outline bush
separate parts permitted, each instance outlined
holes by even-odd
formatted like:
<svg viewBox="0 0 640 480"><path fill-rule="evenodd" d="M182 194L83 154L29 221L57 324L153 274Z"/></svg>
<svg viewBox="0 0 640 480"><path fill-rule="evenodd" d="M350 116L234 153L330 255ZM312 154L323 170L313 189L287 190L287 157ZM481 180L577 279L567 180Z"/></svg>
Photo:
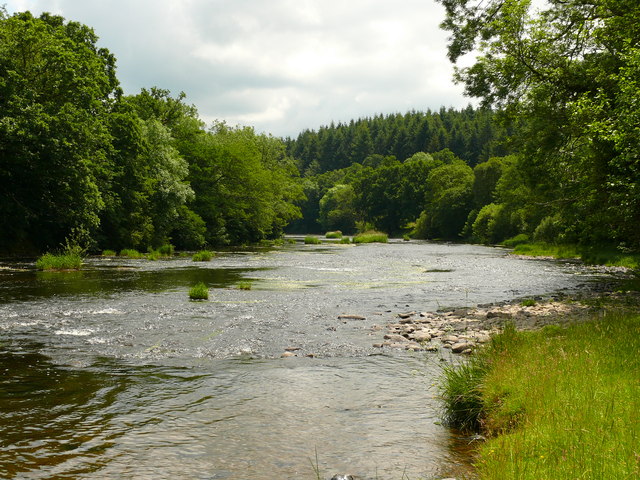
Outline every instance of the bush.
<svg viewBox="0 0 640 480"><path fill-rule="evenodd" d="M174 252L174 246L170 244L165 244L158 248L157 251L160 255L165 257L169 257L173 256Z"/></svg>
<svg viewBox="0 0 640 480"><path fill-rule="evenodd" d="M119 254L121 257L136 258L142 258L143 254L138 251L134 249L122 249Z"/></svg>
<svg viewBox="0 0 640 480"><path fill-rule="evenodd" d="M210 261L213 257L214 255L215 254L207 250L201 250L193 255L192 260L193 261Z"/></svg>
<svg viewBox="0 0 640 480"><path fill-rule="evenodd" d="M332 231L326 232L325 237L328 239L341 239L343 235L342 236L342 232L339 230L335 231Z"/></svg>
<svg viewBox="0 0 640 480"><path fill-rule="evenodd" d="M529 242L529 236L525 234L520 234L508 239L503 242L503 245L510 248L513 248L519 245L525 244Z"/></svg>
<svg viewBox="0 0 640 480"><path fill-rule="evenodd" d="M307 244L320 244L322 243L320 239L314 236L306 236L304 239L304 243Z"/></svg>
<svg viewBox="0 0 640 480"><path fill-rule="evenodd" d="M250 281L242 281L238 283L237 288L243 290L251 290L252 286L252 282Z"/></svg>
<svg viewBox="0 0 640 480"><path fill-rule="evenodd" d="M117 254L117 252L112 250L103 250L102 252L102 256L116 256Z"/></svg>
<svg viewBox="0 0 640 480"><path fill-rule="evenodd" d="M362 243L388 243L388 235L384 233L380 232L373 231L369 231L355 236L353 239L353 243L359 244Z"/></svg>
<svg viewBox="0 0 640 480"><path fill-rule="evenodd" d="M82 256L75 254L64 254L56 255L48 253L38 258L36 262L36 267L40 270L79 270L82 265Z"/></svg>
<svg viewBox="0 0 640 480"><path fill-rule="evenodd" d="M350 244L351 242L351 241L350 237L346 236L348 237L342 237L340 241L340 244Z"/></svg>
<svg viewBox="0 0 640 480"><path fill-rule="evenodd" d="M565 230L562 224L562 220L560 216L556 214L557 215L545 217L536 228L534 232L533 237L536 242L551 243L558 241Z"/></svg>
<svg viewBox="0 0 640 480"><path fill-rule="evenodd" d="M191 300L207 300L209 296L208 288L204 283L200 282L193 286L189 291L189 296Z"/></svg>

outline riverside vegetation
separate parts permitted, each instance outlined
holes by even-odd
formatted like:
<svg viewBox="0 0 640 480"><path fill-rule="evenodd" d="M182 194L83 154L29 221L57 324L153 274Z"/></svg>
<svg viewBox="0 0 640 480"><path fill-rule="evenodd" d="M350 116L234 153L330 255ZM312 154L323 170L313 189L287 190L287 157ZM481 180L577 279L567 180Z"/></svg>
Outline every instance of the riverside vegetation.
<svg viewBox="0 0 640 480"><path fill-rule="evenodd" d="M549 324L534 331L518 331L514 323L507 323L503 330L464 363L444 367L441 388L445 418L451 426L468 431L480 432L489 439L478 444L475 466L481 479L516 479L637 478L640 473L638 442L640 430L637 414L640 407L639 358L637 354L640 348L640 315L636 312L640 301L637 293L625 292L589 300L597 313L582 315L563 325Z"/></svg>

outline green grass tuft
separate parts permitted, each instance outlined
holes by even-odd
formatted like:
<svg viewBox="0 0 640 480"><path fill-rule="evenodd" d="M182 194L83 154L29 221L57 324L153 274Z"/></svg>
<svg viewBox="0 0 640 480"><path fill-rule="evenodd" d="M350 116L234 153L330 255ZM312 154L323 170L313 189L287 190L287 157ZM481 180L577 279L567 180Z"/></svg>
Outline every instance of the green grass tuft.
<svg viewBox="0 0 640 480"><path fill-rule="evenodd" d="M251 290L252 288L252 282L250 281L240 281L237 285L238 289L245 290Z"/></svg>
<svg viewBox="0 0 640 480"><path fill-rule="evenodd" d="M198 261L203 262L210 261L215 255L214 253L207 250L201 250L193 255L192 260L193 261Z"/></svg>
<svg viewBox="0 0 640 480"><path fill-rule="evenodd" d="M138 251L134 249L122 249L119 255L122 257L134 258L135 259L144 257L144 255Z"/></svg>
<svg viewBox="0 0 640 480"><path fill-rule="evenodd" d="M351 241L350 237L346 236L347 237L342 237L340 240L340 244L350 244L351 242Z"/></svg>
<svg viewBox="0 0 640 480"><path fill-rule="evenodd" d="M304 239L304 243L307 244L320 244L322 243L320 239L318 237L312 236L306 236Z"/></svg>
<svg viewBox="0 0 640 480"><path fill-rule="evenodd" d="M522 244L528 243L529 241L529 236L525 234L520 234L515 236L504 241L503 244L504 246L512 248Z"/></svg>
<svg viewBox="0 0 640 480"><path fill-rule="evenodd" d="M82 265L82 257L77 254L61 254L57 255L48 253L37 259L36 264L36 268L40 270L79 270Z"/></svg>
<svg viewBox="0 0 640 480"><path fill-rule="evenodd" d="M206 300L209 298L209 294L207 286L201 282L193 286L189 291L189 296L191 300Z"/></svg>
<svg viewBox="0 0 640 480"><path fill-rule="evenodd" d="M113 250L109 250L107 249L102 251L102 256L116 256L117 254L117 252Z"/></svg>
<svg viewBox="0 0 640 480"><path fill-rule="evenodd" d="M328 239L340 239L343 237L342 232L338 230L339 231L332 231L326 232L325 237Z"/></svg>
<svg viewBox="0 0 640 480"><path fill-rule="evenodd" d="M528 307L535 306L536 304L536 303L535 299L523 299L520 303L521 306Z"/></svg>
<svg viewBox="0 0 640 480"><path fill-rule="evenodd" d="M353 243L359 244L362 243L388 243L388 235L384 233L380 232L373 231L369 231L364 233L356 235L353 239Z"/></svg>

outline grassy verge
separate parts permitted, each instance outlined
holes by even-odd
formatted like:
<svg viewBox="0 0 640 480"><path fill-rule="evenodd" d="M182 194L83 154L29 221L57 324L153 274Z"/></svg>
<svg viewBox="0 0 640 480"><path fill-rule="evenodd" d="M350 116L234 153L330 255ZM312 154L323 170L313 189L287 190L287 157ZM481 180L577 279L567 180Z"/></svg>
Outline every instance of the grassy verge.
<svg viewBox="0 0 640 480"><path fill-rule="evenodd" d="M56 254L47 253L36 260L36 268L40 270L79 270L82 265L82 256L78 254L71 254L71 253L55 255Z"/></svg>
<svg viewBox="0 0 640 480"><path fill-rule="evenodd" d="M486 349L461 367L446 367L442 388L447 418L453 426L482 429L490 438L480 449L477 466L480 478L489 480L506 478L529 479L552 478L558 480L569 479L640 478L640 354L640 315L625 313L610 313L598 319L574 325L568 328L548 327L536 332L517 332L512 327L493 339Z"/></svg>
<svg viewBox="0 0 640 480"><path fill-rule="evenodd" d="M325 233L325 237L328 239L341 239L343 236L342 232L338 230L336 231L329 231Z"/></svg>
<svg viewBox="0 0 640 480"><path fill-rule="evenodd" d="M513 253L521 255L540 256L548 256L556 258L579 258L589 264L605 265L610 266L618 266L636 269L640 268L640 254L636 253L628 253L612 248L584 248L574 245L560 245L544 243L524 243L515 245Z"/></svg>
<svg viewBox="0 0 640 480"><path fill-rule="evenodd" d="M384 233L380 232L373 231L369 231L364 233L354 236L352 241L357 244L364 243L388 243L388 235Z"/></svg>

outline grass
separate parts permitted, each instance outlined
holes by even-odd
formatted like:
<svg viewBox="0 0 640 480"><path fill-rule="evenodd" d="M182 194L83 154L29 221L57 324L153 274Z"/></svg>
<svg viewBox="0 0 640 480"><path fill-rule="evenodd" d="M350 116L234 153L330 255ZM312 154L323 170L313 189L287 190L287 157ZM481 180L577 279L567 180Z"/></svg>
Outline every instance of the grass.
<svg viewBox="0 0 640 480"><path fill-rule="evenodd" d="M320 244L322 243L320 239L318 237L312 236L306 236L304 239L304 243L307 244Z"/></svg>
<svg viewBox="0 0 640 480"><path fill-rule="evenodd" d="M618 266L632 269L636 269L640 268L640 253L626 252L615 248L607 247L594 247L586 248L575 245L561 245L545 243L523 243L515 246L513 253L521 255L538 256L547 256L557 258L577 258L582 259L585 263L596 265Z"/></svg>
<svg viewBox="0 0 640 480"><path fill-rule="evenodd" d="M245 290L251 290L252 288L252 282L250 281L240 281L237 285L238 289Z"/></svg>
<svg viewBox="0 0 640 480"><path fill-rule="evenodd" d="M332 231L326 232L325 237L328 239L341 239L343 236L342 232L338 230L336 231Z"/></svg>
<svg viewBox="0 0 640 480"><path fill-rule="evenodd" d="M388 243L388 235L384 233L375 231L369 231L364 233L357 235L353 237L353 243L359 244L362 243Z"/></svg>
<svg viewBox="0 0 640 480"><path fill-rule="evenodd" d="M206 300L209 298L209 294L207 286L201 282L193 286L189 291L189 296L191 300Z"/></svg>
<svg viewBox="0 0 640 480"><path fill-rule="evenodd" d="M504 241L502 244L507 247L513 248L519 245L524 244L529 242L529 236L525 234L520 234L515 236Z"/></svg>
<svg viewBox="0 0 640 480"><path fill-rule="evenodd" d="M192 258L192 261L198 261L203 262L210 261L215 255L214 253L207 250L202 250L195 253Z"/></svg>
<svg viewBox="0 0 640 480"><path fill-rule="evenodd" d="M469 428L480 428L491 438L480 447L476 468L481 479L488 480L514 478L525 480L547 478L558 480L582 478L597 479L621 479L640 478L640 423L637 418L640 404L640 316L635 313L606 313L598 319L563 328L550 326L536 332L517 332L511 327L493 339L487 347L463 365L445 367L441 390L445 408L445 416L451 425Z"/></svg>
<svg viewBox="0 0 640 480"><path fill-rule="evenodd" d="M117 254L117 252L113 250L109 250L107 249L102 251L102 256L116 256Z"/></svg>
<svg viewBox="0 0 640 480"><path fill-rule="evenodd" d="M346 236L347 237L342 237L340 240L340 244L350 244L351 242L351 241L350 237Z"/></svg>
<svg viewBox="0 0 640 480"><path fill-rule="evenodd" d="M144 255L138 251L134 249L122 249L119 254L122 257L134 258L135 259L144 257Z"/></svg>
<svg viewBox="0 0 640 480"><path fill-rule="evenodd" d="M73 254L69 253L56 255L56 254L47 253L38 258L36 262L36 268L40 270L45 270L49 271L54 270L79 270L82 265L82 256L78 254Z"/></svg>
<svg viewBox="0 0 640 480"><path fill-rule="evenodd" d="M526 298L528 299L523 299L520 303L521 306L526 307L531 307L536 305L536 300L534 299Z"/></svg>

